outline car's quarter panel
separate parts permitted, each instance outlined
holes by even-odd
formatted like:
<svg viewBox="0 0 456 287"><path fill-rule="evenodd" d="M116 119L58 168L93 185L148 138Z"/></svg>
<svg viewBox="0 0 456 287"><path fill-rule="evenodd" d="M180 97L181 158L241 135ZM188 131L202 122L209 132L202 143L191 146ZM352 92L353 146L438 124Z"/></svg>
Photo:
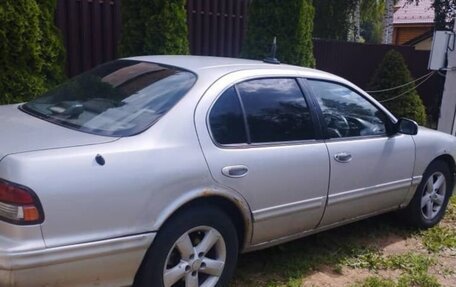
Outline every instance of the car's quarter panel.
<svg viewBox="0 0 456 287"><path fill-rule="evenodd" d="M213 184L196 135L193 122L193 108L200 96L208 86L204 80L191 89L195 96L191 94L183 99L151 128L145 132L136 136L122 138L112 143L40 151L8 155L0 164L0 174L4 179L22 184L34 190L41 201L45 215L45 222L41 225L46 247L53 247L100 240L147 232L156 231L159 227L158 220L163 212L175 203L188 192L209 190ZM95 157L100 154L105 160L105 165L98 164Z"/></svg>
<svg viewBox="0 0 456 287"><path fill-rule="evenodd" d="M252 240L253 245L301 232L315 227L321 218L325 203L328 186L329 172L328 154L325 144L321 141L312 140L289 143L281 143L224 147L219 146L212 140L208 125L208 113L217 97L226 89L236 83L255 78L280 77L294 77L295 73L290 71L265 69L241 71L230 74L217 81L204 95L197 107L195 115L195 121L199 139L213 178L220 184L236 190L245 197L253 213L254 229ZM228 166L244 166L248 168L248 173L243 177L232 178L225 176L221 171Z"/></svg>

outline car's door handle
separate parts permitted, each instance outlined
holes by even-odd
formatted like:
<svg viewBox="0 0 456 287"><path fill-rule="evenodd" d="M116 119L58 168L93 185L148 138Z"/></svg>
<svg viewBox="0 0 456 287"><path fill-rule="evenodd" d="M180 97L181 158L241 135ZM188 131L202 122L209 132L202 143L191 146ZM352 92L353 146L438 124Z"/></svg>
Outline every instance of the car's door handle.
<svg viewBox="0 0 456 287"><path fill-rule="evenodd" d="M334 156L335 160L341 163L347 163L351 161L352 159L352 155L350 153L344 152L342 152L335 155Z"/></svg>
<svg viewBox="0 0 456 287"><path fill-rule="evenodd" d="M223 168L222 170L222 174L228 177L237 178L243 177L247 175L248 171L248 167L243 165L238 165L234 166L228 166Z"/></svg>

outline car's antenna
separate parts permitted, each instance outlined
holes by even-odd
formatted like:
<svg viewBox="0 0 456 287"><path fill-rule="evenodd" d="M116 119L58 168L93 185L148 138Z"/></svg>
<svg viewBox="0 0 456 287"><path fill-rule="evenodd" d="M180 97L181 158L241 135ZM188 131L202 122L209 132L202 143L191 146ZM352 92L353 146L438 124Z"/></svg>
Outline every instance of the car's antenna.
<svg viewBox="0 0 456 287"><path fill-rule="evenodd" d="M271 48L271 53L270 57L266 57L263 61L263 62L273 64L280 64L280 62L276 57L277 44L276 37L275 38L274 36L273 41Z"/></svg>

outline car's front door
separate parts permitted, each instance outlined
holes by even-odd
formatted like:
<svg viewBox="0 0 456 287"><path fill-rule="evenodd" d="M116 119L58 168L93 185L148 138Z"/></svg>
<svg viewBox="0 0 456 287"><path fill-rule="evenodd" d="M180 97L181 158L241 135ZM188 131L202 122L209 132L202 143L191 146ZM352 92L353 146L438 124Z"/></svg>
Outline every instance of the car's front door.
<svg viewBox="0 0 456 287"><path fill-rule="evenodd" d="M326 226L355 218L393 209L398 207L403 201L411 185L415 153L415 146L411 136L398 134L391 136L387 135L388 118L385 113L366 98L354 90L344 85L338 83L316 80L309 80L308 83L319 106L326 130L328 139L326 143L329 151L331 170L330 183L326 210L320 226Z"/></svg>
<svg viewBox="0 0 456 287"><path fill-rule="evenodd" d="M315 228L322 216L327 194L329 175L329 162L327 150L324 142L316 139L316 133L313 120L304 95L296 79L290 77L274 78L266 76L239 82L239 73L220 80L207 91L197 108L195 116L196 127L203 151L212 175L216 182L239 192L245 197L253 213L254 231L252 243L257 244Z"/></svg>

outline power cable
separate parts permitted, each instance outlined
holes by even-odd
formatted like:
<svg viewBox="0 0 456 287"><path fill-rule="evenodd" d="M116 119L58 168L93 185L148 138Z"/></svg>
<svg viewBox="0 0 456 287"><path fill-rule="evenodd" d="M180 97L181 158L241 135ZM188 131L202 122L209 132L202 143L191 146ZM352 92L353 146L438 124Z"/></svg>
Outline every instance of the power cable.
<svg viewBox="0 0 456 287"><path fill-rule="evenodd" d="M395 90L399 89L412 84L419 81L424 78L429 77L427 76L431 76L436 72L434 71L429 72L429 73L422 76L412 81L399 86L394 87L386 89L381 90L369 91L365 91L370 94L375 93L380 93Z"/></svg>
<svg viewBox="0 0 456 287"><path fill-rule="evenodd" d="M430 73L432 74L428 74L428 77L423 80L423 81L419 83L414 87L410 89L405 92L391 98L379 101L381 103L382 103L394 100L403 96L411 92L416 89L416 88L420 86L433 76L434 72Z"/></svg>

